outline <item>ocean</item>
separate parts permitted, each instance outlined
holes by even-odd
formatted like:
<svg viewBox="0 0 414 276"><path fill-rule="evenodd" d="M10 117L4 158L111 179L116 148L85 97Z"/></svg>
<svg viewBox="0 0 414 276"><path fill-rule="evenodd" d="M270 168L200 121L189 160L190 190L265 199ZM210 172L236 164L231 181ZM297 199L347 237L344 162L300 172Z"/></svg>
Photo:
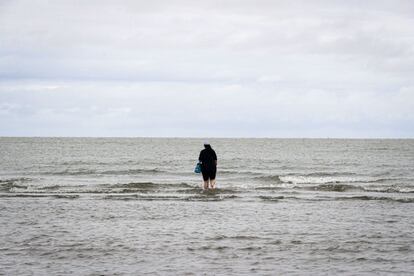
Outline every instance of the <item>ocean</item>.
<svg viewBox="0 0 414 276"><path fill-rule="evenodd" d="M219 275L373 275L413 275L414 262L414 140L348 139L213 139L209 140L218 157L217 190L203 192L201 175L193 172L203 143L203 139L169 138L0 138L0 275Z"/></svg>

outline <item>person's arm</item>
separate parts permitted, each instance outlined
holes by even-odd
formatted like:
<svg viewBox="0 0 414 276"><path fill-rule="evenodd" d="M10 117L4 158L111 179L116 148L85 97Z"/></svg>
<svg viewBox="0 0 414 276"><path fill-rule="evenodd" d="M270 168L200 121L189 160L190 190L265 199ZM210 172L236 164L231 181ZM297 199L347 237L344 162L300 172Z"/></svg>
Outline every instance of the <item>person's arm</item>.
<svg viewBox="0 0 414 276"><path fill-rule="evenodd" d="M199 155L199 159L198 157L199 162L203 162L201 161L202 159L202 150Z"/></svg>

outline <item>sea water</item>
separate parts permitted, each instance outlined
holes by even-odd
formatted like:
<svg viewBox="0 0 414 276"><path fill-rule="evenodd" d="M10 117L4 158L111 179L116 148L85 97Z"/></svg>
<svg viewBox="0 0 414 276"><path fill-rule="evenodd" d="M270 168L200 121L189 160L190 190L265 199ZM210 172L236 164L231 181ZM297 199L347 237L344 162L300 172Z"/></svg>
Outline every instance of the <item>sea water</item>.
<svg viewBox="0 0 414 276"><path fill-rule="evenodd" d="M298 275L371 274L411 274L414 269L414 140L271 139L210 139L211 144L218 156L217 191L203 191L201 175L193 172L203 143L200 139L135 138L0 138L0 275L139 275L146 274L173 275L229 275L256 274L265 275L288 274Z"/></svg>

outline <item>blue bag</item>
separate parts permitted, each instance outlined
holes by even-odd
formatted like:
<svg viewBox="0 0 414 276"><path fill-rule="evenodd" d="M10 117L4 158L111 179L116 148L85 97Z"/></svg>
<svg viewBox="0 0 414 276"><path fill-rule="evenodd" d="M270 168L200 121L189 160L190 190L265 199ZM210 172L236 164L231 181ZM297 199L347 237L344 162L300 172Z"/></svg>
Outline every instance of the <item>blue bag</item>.
<svg viewBox="0 0 414 276"><path fill-rule="evenodd" d="M194 170L195 173L201 173L201 164L202 163L198 162Z"/></svg>

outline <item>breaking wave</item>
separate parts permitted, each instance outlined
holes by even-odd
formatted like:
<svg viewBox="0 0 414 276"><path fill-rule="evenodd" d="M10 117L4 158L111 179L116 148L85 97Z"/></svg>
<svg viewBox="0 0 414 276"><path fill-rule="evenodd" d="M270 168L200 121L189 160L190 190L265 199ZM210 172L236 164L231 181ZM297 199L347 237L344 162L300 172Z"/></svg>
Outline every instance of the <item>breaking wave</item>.
<svg viewBox="0 0 414 276"><path fill-rule="evenodd" d="M279 183L283 183L283 181L282 181L280 176L278 175L269 175L267 176L259 176L254 178L254 180L266 182Z"/></svg>
<svg viewBox="0 0 414 276"><path fill-rule="evenodd" d="M269 201L276 202L280 200L286 198L283 196L261 196L257 197L264 201Z"/></svg>
<svg viewBox="0 0 414 276"><path fill-rule="evenodd" d="M228 199L234 199L239 197L232 195L228 196L210 195L206 195L200 194L191 196L173 195L151 195L133 194L128 195L107 195L102 199L109 200L132 200L155 201L222 201Z"/></svg>
<svg viewBox="0 0 414 276"><path fill-rule="evenodd" d="M363 186L347 184L328 183L312 186L294 186L294 189L300 189L316 191L347 192L367 192L388 193L414 193L414 191L406 188L392 187L375 188L368 186Z"/></svg>
<svg viewBox="0 0 414 276"><path fill-rule="evenodd" d="M288 176L293 176L310 177L328 177L341 176L339 177L348 176L354 176L358 174L351 172L311 172L313 173L299 174L294 173L288 174L285 175Z"/></svg>
<svg viewBox="0 0 414 276"><path fill-rule="evenodd" d="M168 184L157 183L151 182L132 182L128 183L125 183L109 185L108 186L112 188L119 188L140 189L146 189L175 188L193 188L195 187L191 185L186 183Z"/></svg>
<svg viewBox="0 0 414 276"><path fill-rule="evenodd" d="M43 174L50 175L69 175L73 176L80 175L132 175L147 174L164 173L164 171L157 168L149 169L134 169L106 170L99 170L82 168L80 169L67 169L59 171L50 172L46 172Z"/></svg>
<svg viewBox="0 0 414 276"><path fill-rule="evenodd" d="M20 178L16 178L4 179L0 180L0 191L2 192L9 191L15 188L19 188L24 189L28 187L27 184L23 184L26 183L32 180L30 178L26 178L22 177Z"/></svg>
<svg viewBox="0 0 414 276"><path fill-rule="evenodd" d="M386 197L366 196L368 195L364 196L358 196L340 197L336 197L335 200L351 200L374 201L386 201L390 202L407 203L414 203L414 198L402 198Z"/></svg>
<svg viewBox="0 0 414 276"><path fill-rule="evenodd" d="M334 184L328 183L326 184L322 184L315 186L295 186L295 188L300 189L312 190L317 191L327 191L338 192L357 191L365 191L364 187L346 184Z"/></svg>
<svg viewBox="0 0 414 276"><path fill-rule="evenodd" d="M330 175L328 176L321 176L297 175L293 176L291 175L288 175L279 177L282 182L296 184L322 184L345 183L383 183L388 181L397 180L390 178L379 178L361 177L337 176Z"/></svg>

